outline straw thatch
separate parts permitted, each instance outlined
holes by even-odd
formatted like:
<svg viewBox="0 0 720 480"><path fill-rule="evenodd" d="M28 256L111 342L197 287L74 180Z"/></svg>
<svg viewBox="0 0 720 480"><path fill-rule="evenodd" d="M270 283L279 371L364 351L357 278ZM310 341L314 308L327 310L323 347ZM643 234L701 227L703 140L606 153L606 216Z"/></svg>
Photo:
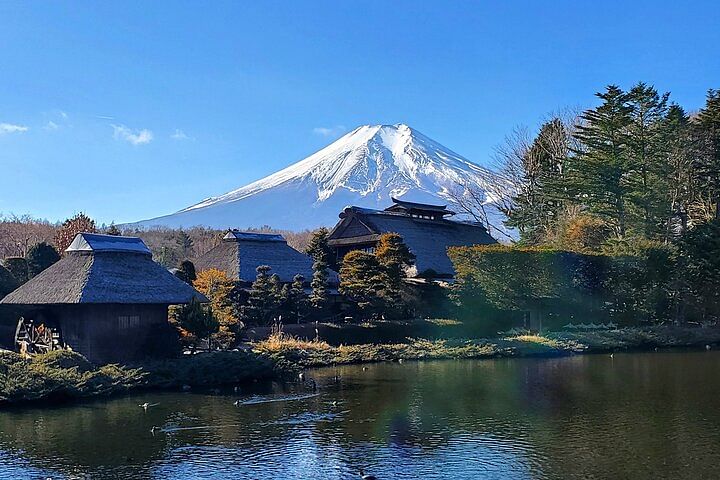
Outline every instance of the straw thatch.
<svg viewBox="0 0 720 480"><path fill-rule="evenodd" d="M105 235L78 234L65 257L2 299L0 303L22 305L85 304L177 304L188 303L194 296L201 301L208 301L205 297L152 260L151 255L141 240L131 237L114 237L110 240L104 239Z"/></svg>
<svg viewBox="0 0 720 480"><path fill-rule="evenodd" d="M197 272L214 268L225 272L231 279L246 283L252 283L257 276L256 267L263 265L271 267L270 274L277 274L282 282L292 282L294 276L301 273L308 282L313 275L312 266L312 258L290 247L281 235L250 232L231 231L225 236L220 244L194 261ZM337 284L337 274L331 270L329 284Z"/></svg>
<svg viewBox="0 0 720 480"><path fill-rule="evenodd" d="M329 243L337 252L340 258L349 250L360 248L369 248L375 245L382 233L396 233L402 236L403 240L416 257L415 274L421 274L431 270L440 276L454 276L453 266L447 254L448 246L465 246L496 243L483 226L477 223L461 222L440 218L431 219L417 218L397 210L388 210L382 211L352 206L345 209L340 215L341 219L329 234ZM442 207L428 205L427 212L441 212L445 214L453 213ZM422 208L422 204L412 204L413 209Z"/></svg>

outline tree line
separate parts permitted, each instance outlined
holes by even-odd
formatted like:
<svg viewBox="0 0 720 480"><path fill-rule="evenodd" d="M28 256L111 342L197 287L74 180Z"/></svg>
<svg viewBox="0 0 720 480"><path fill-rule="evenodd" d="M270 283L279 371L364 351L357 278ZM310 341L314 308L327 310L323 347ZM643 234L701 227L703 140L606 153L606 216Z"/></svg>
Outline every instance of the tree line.
<svg viewBox="0 0 720 480"><path fill-rule="evenodd" d="M512 247L457 250L454 255L461 284L459 298L471 303L469 295L484 297L496 308L536 311L543 308L539 299L562 298L565 286L589 279L561 261L556 266L518 273L512 270L521 257L542 264L551 258L568 260L567 251L588 257L583 267L598 283L591 296L602 298L606 317L653 321L674 320L712 321L720 315L720 168L720 90L709 90L703 108L692 114L650 85L640 82L627 91L612 84L596 95L600 104L576 116L556 115L543 123L534 139L521 130L514 132L499 152L501 185L494 193L496 207L506 215L505 226L516 230L519 237ZM457 207L478 217L487 206L484 199L474 203L466 192ZM496 263L494 256L509 263L503 273L495 276L474 270ZM516 273L534 277L541 272L548 273L540 290L533 290L533 282L517 282ZM660 303L649 309L645 300L652 295ZM509 294L502 302L492 300L500 290ZM623 282L632 271L636 282ZM577 313L590 314L577 304ZM510 290L526 294L510 295Z"/></svg>

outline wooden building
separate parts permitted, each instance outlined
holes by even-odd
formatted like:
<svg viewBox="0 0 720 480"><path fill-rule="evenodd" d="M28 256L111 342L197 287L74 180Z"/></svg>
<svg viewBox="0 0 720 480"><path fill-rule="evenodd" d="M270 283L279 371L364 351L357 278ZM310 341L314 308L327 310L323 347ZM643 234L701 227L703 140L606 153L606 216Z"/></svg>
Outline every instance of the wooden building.
<svg viewBox="0 0 720 480"><path fill-rule="evenodd" d="M282 283L291 283L296 274L301 274L308 284L312 278L312 260L309 256L290 247L282 235L231 230L224 237L220 244L195 260L196 272L212 268L225 272L229 278L248 286L255 280L257 274L256 270L257 266L266 265L271 267L270 274L278 274ZM330 271L328 284L337 286L338 280L336 272Z"/></svg>
<svg viewBox="0 0 720 480"><path fill-rule="evenodd" d="M447 253L448 247L498 243L489 234L486 228L479 223L454 221L447 218L455 214L444 206L409 202L392 198L394 204L384 210L376 210L353 206L345 208L339 216L340 220L330 233L329 244L334 251L338 264L350 250L360 250L373 252L381 235L385 233L398 233L416 257L415 265L409 275L434 278L450 278L454 276L454 270Z"/></svg>
<svg viewBox="0 0 720 480"><path fill-rule="evenodd" d="M163 342L167 342L172 330L167 321L169 305L189 303L193 297L202 302L208 301L204 296L152 260L151 252L140 238L81 233L76 236L62 259L2 299L0 303L19 307L25 319L32 322L35 327L42 326L43 331L53 330L61 343L86 356L89 360L99 363L133 360L164 351Z"/></svg>

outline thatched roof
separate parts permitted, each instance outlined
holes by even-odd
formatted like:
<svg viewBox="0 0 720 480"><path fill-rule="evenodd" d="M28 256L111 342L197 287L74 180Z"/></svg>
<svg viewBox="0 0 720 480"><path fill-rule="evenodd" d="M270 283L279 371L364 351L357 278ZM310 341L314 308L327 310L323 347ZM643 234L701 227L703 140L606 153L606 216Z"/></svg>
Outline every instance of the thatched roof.
<svg viewBox="0 0 720 480"><path fill-rule="evenodd" d="M432 219L415 218L407 214L390 211L382 211L358 207L347 207L340 215L341 219L329 234L329 244L333 247L347 247L369 245L376 243L382 233L398 233L416 257L416 274L421 274L428 270L433 270L440 276L454 276L454 270L447 253L448 246L465 246L496 243L483 226L477 223L461 222L438 218Z"/></svg>
<svg viewBox="0 0 720 480"><path fill-rule="evenodd" d="M99 238L108 236L82 233L77 235L72 244L79 248L69 248L65 257L2 299L0 303L26 305L59 304L178 304L187 303L194 297L203 302L208 301L205 297L154 261L142 240L132 237Z"/></svg>
<svg viewBox="0 0 720 480"><path fill-rule="evenodd" d="M256 267L266 265L271 267L270 274L277 274L282 282L291 282L296 274L302 274L308 282L312 277L312 258L290 247L282 235L251 232L230 231L220 244L194 261L197 272L213 268L223 271L233 280L249 283L253 282L257 276ZM329 284L338 284L337 273L330 271Z"/></svg>

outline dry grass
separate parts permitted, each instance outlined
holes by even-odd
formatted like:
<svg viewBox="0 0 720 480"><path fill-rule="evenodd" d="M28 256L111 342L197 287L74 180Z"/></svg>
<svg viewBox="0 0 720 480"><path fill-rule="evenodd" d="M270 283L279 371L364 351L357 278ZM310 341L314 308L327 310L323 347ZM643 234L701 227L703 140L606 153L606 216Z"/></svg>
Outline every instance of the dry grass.
<svg viewBox="0 0 720 480"><path fill-rule="evenodd" d="M254 344L254 350L263 353L276 353L287 350L327 350L332 348L328 343L317 338L310 340L304 340L284 332L282 324L276 324L272 326L271 333L267 339L258 342Z"/></svg>

